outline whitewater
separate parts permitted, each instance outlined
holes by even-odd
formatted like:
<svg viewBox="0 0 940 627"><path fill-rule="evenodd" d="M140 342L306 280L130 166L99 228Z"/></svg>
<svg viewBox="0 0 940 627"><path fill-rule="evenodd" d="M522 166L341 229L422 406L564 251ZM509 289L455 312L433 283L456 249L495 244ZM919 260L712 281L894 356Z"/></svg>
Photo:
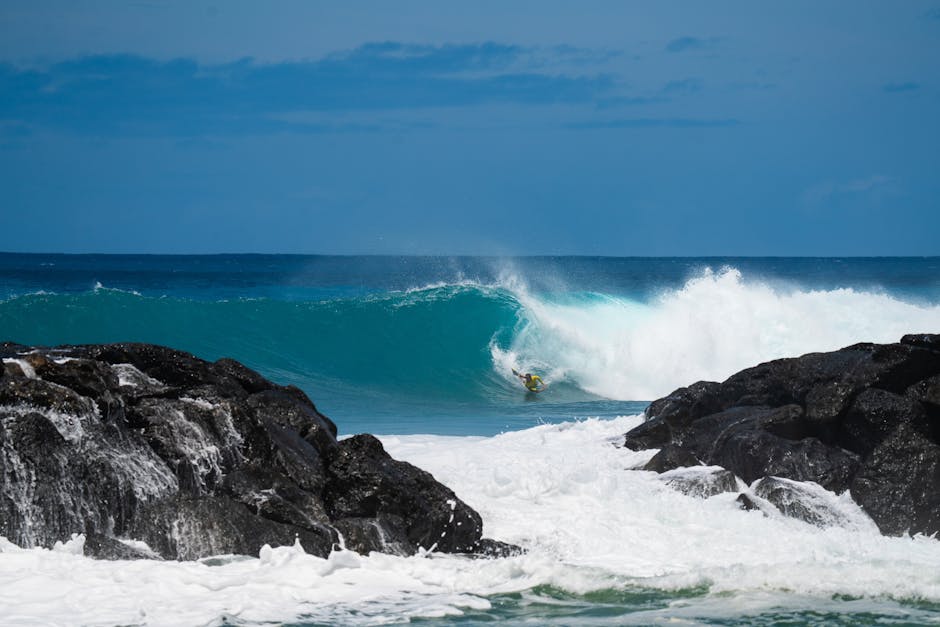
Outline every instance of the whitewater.
<svg viewBox="0 0 940 627"><path fill-rule="evenodd" d="M0 339L29 344L146 341L182 348L206 359L233 356L276 382L301 386L342 433L376 432L389 452L432 473L483 516L485 535L524 546L526 554L502 559L474 559L426 551L412 557L334 551L326 560L306 554L298 547L262 547L252 556L218 556L193 562L99 562L82 556L82 535L62 539L55 547L23 549L0 539L0 616L4 625L190 625L463 623L612 624L940 624L940 541L926 537L883 537L847 494L814 493L823 524L816 526L774 513L740 510L732 493L697 499L670 488L667 476L638 470L655 452L621 449L622 434L641 422L647 402L698 380L722 380L738 370L767 360L835 349L858 342L895 342L905 333L940 331L940 259L539 259L347 258L239 256L199 257L0 255ZM538 372L550 383L546 393L527 398L509 369Z"/></svg>
<svg viewBox="0 0 940 627"><path fill-rule="evenodd" d="M895 342L910 328L925 329L935 328L940 315L937 305L920 305L901 301L888 294L844 288L802 291L795 287L776 288L763 282L745 283L739 270L727 267L720 271L705 269L701 275L688 280L680 289L666 292L645 303L606 294L567 295L563 301L535 297L520 289L516 294L522 308L521 327L507 350L493 344L493 361L504 370L513 363L547 370L552 378L579 381L587 392L619 400L658 398L681 386L700 380L721 381L737 371L770 359L834 350L860 341Z"/></svg>
<svg viewBox="0 0 940 627"><path fill-rule="evenodd" d="M766 615L799 617L803 612L863 612L875 618L936 621L935 604L940 602L940 543L930 538L885 538L847 496L826 495L832 525L821 528L789 518L740 510L731 493L700 500L670 489L656 473L628 469L644 464L651 452L630 452L614 446L623 433L642 419L637 416L547 425L487 438L415 435L382 438L390 453L429 470L483 515L486 533L525 546L526 555L490 560L427 553L410 558L336 551L325 560L306 554L299 547L263 548L253 557L222 556L193 562L99 562L80 556L80 537L48 550L0 545L0 602L7 624L146 624L151 625L256 624L279 620L304 624L388 624L416 618L523 619L538 614L540 621L561 624L649 624L665 618L752 625Z"/></svg>

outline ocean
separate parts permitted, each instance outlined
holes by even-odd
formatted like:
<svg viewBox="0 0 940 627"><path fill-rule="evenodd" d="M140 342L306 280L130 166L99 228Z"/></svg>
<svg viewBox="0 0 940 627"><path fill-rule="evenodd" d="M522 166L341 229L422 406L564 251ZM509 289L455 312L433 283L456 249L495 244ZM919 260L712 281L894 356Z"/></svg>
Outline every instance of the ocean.
<svg viewBox="0 0 940 627"><path fill-rule="evenodd" d="M766 360L840 348L858 342L894 342L907 333L940 332L940 258L841 258L419 257L233 255L194 256L0 254L0 340L41 345L134 341L164 344L210 360L231 356L278 383L298 385L337 424L341 437L362 432L376 433L390 453L429 471L483 516L485 535L524 546L526 555L488 560L427 553L411 557L335 552L327 560L305 554L299 547L260 547L256 556L219 556L193 562L100 562L81 556L81 537L65 538L54 548L21 549L0 538L0 623L17 625L235 625L526 624L891 625L940 624L940 542L933 537L883 537L847 494L826 496L839 516L825 527L738 509L731 493L700 500L671 490L653 473L632 470L653 455L619 448L623 433L639 423L649 401L699 380L719 380ZM527 394L510 370L538 373L549 385L541 394Z"/></svg>

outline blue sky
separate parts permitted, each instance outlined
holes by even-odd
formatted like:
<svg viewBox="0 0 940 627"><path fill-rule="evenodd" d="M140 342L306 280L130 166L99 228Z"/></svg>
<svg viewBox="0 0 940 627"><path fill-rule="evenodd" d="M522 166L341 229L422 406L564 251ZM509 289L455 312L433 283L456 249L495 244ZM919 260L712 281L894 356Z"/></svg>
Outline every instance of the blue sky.
<svg viewBox="0 0 940 627"><path fill-rule="evenodd" d="M7 0L0 5L0 251L36 252L699 255L940 255L940 2L394 2L68 2Z"/></svg>

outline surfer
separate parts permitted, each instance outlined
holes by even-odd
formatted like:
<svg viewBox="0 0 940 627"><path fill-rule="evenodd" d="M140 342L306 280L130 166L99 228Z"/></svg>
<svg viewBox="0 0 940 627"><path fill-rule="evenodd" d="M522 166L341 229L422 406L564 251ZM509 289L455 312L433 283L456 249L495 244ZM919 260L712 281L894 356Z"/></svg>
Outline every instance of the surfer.
<svg viewBox="0 0 940 627"><path fill-rule="evenodd" d="M529 373L522 374L513 369L513 374L522 380L524 386L531 392L540 392L546 388L546 384L542 380L539 375L533 375Z"/></svg>

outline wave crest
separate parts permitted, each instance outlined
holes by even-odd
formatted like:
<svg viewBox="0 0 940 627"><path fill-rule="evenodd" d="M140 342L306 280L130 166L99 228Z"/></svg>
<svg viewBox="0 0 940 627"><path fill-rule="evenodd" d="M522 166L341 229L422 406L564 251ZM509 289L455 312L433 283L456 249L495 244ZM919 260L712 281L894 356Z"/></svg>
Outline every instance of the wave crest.
<svg viewBox="0 0 940 627"><path fill-rule="evenodd" d="M743 279L741 272L735 268L709 269L686 282L680 289L663 292L647 303L604 294L582 294L576 299L553 300L520 293L520 318L512 342L504 348L493 342L490 353L495 367L502 370L508 366L546 371L550 378L575 382L586 391L616 400L650 400L700 380L722 380L742 369L776 358L799 356L808 352L833 350L858 342L895 342L906 333L940 330L940 306L909 303L883 293L859 291L849 288L807 291Z"/></svg>

